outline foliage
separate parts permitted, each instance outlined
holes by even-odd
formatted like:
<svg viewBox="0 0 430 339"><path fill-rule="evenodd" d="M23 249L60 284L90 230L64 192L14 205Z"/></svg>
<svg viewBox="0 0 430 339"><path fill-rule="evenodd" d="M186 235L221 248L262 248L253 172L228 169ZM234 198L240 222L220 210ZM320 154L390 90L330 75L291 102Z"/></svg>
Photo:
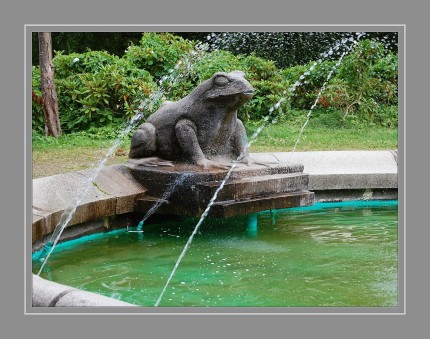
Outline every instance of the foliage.
<svg viewBox="0 0 430 339"><path fill-rule="evenodd" d="M148 72L137 68L130 62L104 52L89 52L81 54L74 53L67 55L58 53L53 60L56 72L56 84L59 101L60 120L64 131L68 132L95 127L99 127L112 123L122 123L124 119L133 116L138 108L142 99L146 98L154 91L156 86ZM33 88L38 88L38 67L33 67Z"/></svg>
<svg viewBox="0 0 430 339"><path fill-rule="evenodd" d="M326 82L328 74L333 71L333 75L318 103L318 107L328 109L327 114L340 125L354 122L358 125L360 120L367 124L375 123L380 126L396 126L397 118L392 116L393 109L386 108L397 104L397 56L391 53L387 53L382 44L369 40L360 42L349 56L345 57L340 67L335 67L336 61L326 60L312 61L305 65L296 66L282 70L277 68L273 61L260 58L253 53L247 56L243 55L234 55L230 52L218 50L206 54L198 60L186 78L173 86L169 91L170 95L169 100L176 100L185 96L199 83L210 77L217 71L229 72L236 69L242 70L255 89L256 94L239 112L240 119L246 120L259 120L266 116L278 102L283 101L276 114L281 120L290 119L296 121L298 117L291 113L295 110L309 110L317 98L320 90ZM292 93L286 90L298 81L299 84ZM352 113L358 113L361 118L345 118Z"/></svg>
<svg viewBox="0 0 430 339"><path fill-rule="evenodd" d="M291 99L291 105L297 109L308 109L312 106L316 99L320 90L326 81L329 73L334 69L335 63L334 61L313 62L313 61L305 65L301 65L288 68L282 71L282 76L287 80L292 83L299 81L300 85L296 87Z"/></svg>
<svg viewBox="0 0 430 339"><path fill-rule="evenodd" d="M336 41L352 34L345 32L227 32L210 34L205 32L174 32L170 34L190 40L209 42L212 49L223 49L236 54L249 54L254 51L262 58L274 60L278 67L283 68L299 64L305 64L317 58L318 54L323 52ZM53 51L63 51L65 55L74 52L81 53L92 51L104 50L111 54L122 57L127 49L132 44L137 45L142 36L140 32L52 32ZM367 32L366 37L383 43L385 48L397 54L397 32ZM34 31L32 39L33 50L37 51L38 47L37 33ZM38 65L38 53L33 53L33 65Z"/></svg>
<svg viewBox="0 0 430 339"><path fill-rule="evenodd" d="M142 33L136 32L51 32L53 49L56 52L60 51L64 54L77 53L84 53L90 51L106 51L110 54L116 55L120 57L124 54L124 52L130 44L138 42L142 35ZM32 38L32 47L34 51L38 51L38 33L33 31ZM32 65L39 65L39 57L38 53L33 53L32 58Z"/></svg>
<svg viewBox="0 0 430 339"><path fill-rule="evenodd" d="M327 52L328 49L343 39L355 39L356 33L350 32L226 32L220 33L206 34L205 40L208 40L212 50L220 49L229 51L235 54L249 54L255 51L256 55L265 59L269 59L274 61L278 67L283 68L306 64L313 60L317 60L320 54ZM370 32L365 34L366 38L376 40L382 42L386 48L392 52L397 53L397 32ZM328 58L333 60L339 57L340 53L334 53Z"/></svg>
<svg viewBox="0 0 430 339"><path fill-rule="evenodd" d="M92 52L78 53L63 54L63 52L57 52L53 61L55 69L55 76L58 78L63 79L71 75L96 72L102 67L117 62L119 58L104 51L96 51Z"/></svg>
<svg viewBox="0 0 430 339"><path fill-rule="evenodd" d="M54 59L56 83L59 100L61 126L66 133L99 128L105 126L117 126L135 113L139 105L156 90L155 78L163 88L163 97L151 98L145 111L154 112L161 100L177 100L187 95L200 83L220 71L242 70L255 90L255 96L239 110L239 117L246 122L260 121L276 108L274 115L278 121L301 126L325 82L330 71L334 72L322 95L311 119L328 128L337 128L353 126L361 128L367 125L393 128L397 127L397 86L398 60L396 55L386 50L382 44L371 40L362 40L349 55L345 56L341 65L334 70L336 61L322 59L283 69L279 68L275 61L261 58L256 51L246 55L220 50L204 53L197 58L192 57L197 49L194 43L168 33L145 33L137 45L131 45L122 58L103 51L65 54L58 51ZM34 94L32 119L34 128L38 133L44 132L43 117L38 101L40 76L38 67L33 67L32 81ZM160 81L165 74L179 75L176 81ZM183 67L175 67L181 59Z"/></svg>
<svg viewBox="0 0 430 339"><path fill-rule="evenodd" d="M169 33L152 33L144 33L141 39L137 45L132 45L126 50L124 58L132 63L138 68L147 70L152 75L156 78L160 78L176 65L176 64L185 54L193 49L194 45L195 44L178 36L173 35Z"/></svg>
<svg viewBox="0 0 430 339"><path fill-rule="evenodd" d="M382 44L371 40L364 40L358 44L353 52L345 58L342 64L339 68L337 76L327 87L324 98L326 107L328 106L333 107L344 112L342 119L344 120L348 115L357 113L362 116L366 116L372 120L376 117L377 121L381 123L379 114L383 111L382 107L388 105L388 106L397 105L397 58L390 54L386 55Z"/></svg>

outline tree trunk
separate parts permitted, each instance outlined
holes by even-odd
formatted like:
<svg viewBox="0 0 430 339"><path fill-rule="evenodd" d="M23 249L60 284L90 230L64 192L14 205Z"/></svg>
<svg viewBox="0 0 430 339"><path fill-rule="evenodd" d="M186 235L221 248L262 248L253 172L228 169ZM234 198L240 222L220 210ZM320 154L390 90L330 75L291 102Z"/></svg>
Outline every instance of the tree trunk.
<svg viewBox="0 0 430 339"><path fill-rule="evenodd" d="M39 58L41 78L42 106L45 122L45 135L57 137L61 134L61 128L59 118L57 93L56 93L54 81L54 68L52 62L52 50L51 33L38 33L39 41Z"/></svg>

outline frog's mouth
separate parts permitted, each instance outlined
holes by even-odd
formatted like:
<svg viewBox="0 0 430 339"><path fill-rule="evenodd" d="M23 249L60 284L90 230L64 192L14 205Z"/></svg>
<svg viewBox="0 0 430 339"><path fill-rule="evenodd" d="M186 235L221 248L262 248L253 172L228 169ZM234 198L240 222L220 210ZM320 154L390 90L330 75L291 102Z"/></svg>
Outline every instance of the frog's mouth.
<svg viewBox="0 0 430 339"><path fill-rule="evenodd" d="M246 91L237 93L223 94L212 94L208 96L210 99L225 98L233 98L239 96L241 96L248 99L254 96L255 92L252 90L248 90Z"/></svg>
<svg viewBox="0 0 430 339"><path fill-rule="evenodd" d="M242 96L241 94L242 100L240 100L244 103L249 100L254 96L255 92L253 90L250 90L242 92Z"/></svg>

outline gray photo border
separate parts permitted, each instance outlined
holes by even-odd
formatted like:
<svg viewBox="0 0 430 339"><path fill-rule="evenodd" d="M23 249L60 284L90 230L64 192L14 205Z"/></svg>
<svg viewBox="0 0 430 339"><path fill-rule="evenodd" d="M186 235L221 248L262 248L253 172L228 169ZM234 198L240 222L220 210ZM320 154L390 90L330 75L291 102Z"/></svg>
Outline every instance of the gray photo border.
<svg viewBox="0 0 430 339"><path fill-rule="evenodd" d="M69 2L54 0L41 0L27 3L5 0L0 15L2 45L0 93L2 99L1 150L7 157L2 166L2 212L4 231L2 238L2 302L1 333L18 338L42 338L58 336L63 339L100 337L107 338L129 337L168 338L172 337L203 338L263 338L268 337L317 338L419 338L428 332L428 288L430 281L427 262L429 255L429 237L426 176L423 172L429 165L427 158L429 116L426 111L428 98L428 11L426 2L414 0L363 0L359 1L339 0L286 2L282 0L217 0L147 1L133 0L93 2L80 0ZM317 24L338 26L354 24L377 25L403 24L407 33L407 45L404 52L406 65L404 71L404 98L405 117L400 118L403 123L400 160L405 164L399 179L404 187L398 191L404 204L404 211L399 211L399 217L405 222L408 268L405 272L406 314L347 315L309 314L300 315L288 314L206 315L202 314L156 315L121 314L116 316L76 314L26 314L24 267L24 220L26 211L22 209L28 202L28 172L32 165L24 154L31 142L24 133L25 96L23 92L25 61L24 54L25 24L54 24L55 25L74 24L89 25L156 24L271 24Z"/></svg>
<svg viewBox="0 0 430 339"><path fill-rule="evenodd" d="M404 184L404 124L404 84L405 42L405 25L25 25L26 83L26 98L30 98L31 88L31 36L32 32L48 31L53 32L69 32L86 31L91 32L150 31L161 32L165 31L176 32L209 32L216 31L220 32L241 31L283 31L304 32L317 31L398 32L399 46L399 200L399 235L398 242L399 246L398 259L398 307L275 307L214 307L210 308L202 307L146 307L130 308L124 307L76 308L39 308L31 306L31 286L32 282L31 267L31 238L31 232L25 232L26 242L25 250L26 308L26 314L83 314L120 314L125 313L148 314L264 314L293 314L297 315L310 314L325 314L329 315L340 314L356 315L363 314L405 314L405 249L405 220L403 192ZM31 218L31 171L26 183L27 201L25 229L27 231ZM27 139L26 158L27 164L31 163L31 119L27 118L25 122ZM26 111L31 113L31 100L26 100ZM25 117L31 116L27 113Z"/></svg>

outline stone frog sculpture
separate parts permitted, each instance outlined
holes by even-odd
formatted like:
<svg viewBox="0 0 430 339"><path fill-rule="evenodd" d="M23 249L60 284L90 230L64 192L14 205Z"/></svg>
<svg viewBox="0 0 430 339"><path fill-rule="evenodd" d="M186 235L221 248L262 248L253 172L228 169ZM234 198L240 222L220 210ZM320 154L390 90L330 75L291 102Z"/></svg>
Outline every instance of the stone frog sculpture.
<svg viewBox="0 0 430 339"><path fill-rule="evenodd" d="M244 154L242 162L250 163L246 147L247 141L245 129L242 122L237 118L237 110L253 96L254 90L241 71L234 71L229 73L218 72L195 88L189 95L175 102L166 102L141 125L132 137L129 155L130 159L141 159L139 164L152 166L159 165L171 165L171 161L177 161L191 163L206 169L211 167L220 168L227 168L226 163L237 159L239 155Z"/></svg>

